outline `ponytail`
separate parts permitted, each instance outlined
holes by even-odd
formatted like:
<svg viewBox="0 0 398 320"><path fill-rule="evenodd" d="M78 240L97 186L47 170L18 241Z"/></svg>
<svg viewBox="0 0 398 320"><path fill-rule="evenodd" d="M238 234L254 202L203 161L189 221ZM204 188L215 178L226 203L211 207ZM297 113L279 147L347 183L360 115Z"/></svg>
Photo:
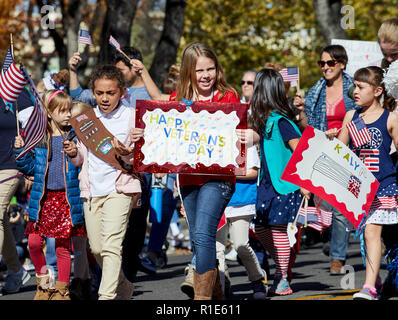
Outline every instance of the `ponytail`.
<svg viewBox="0 0 398 320"><path fill-rule="evenodd" d="M383 108L389 111L394 111L397 105L396 99L392 97L392 96L387 93L383 84Z"/></svg>

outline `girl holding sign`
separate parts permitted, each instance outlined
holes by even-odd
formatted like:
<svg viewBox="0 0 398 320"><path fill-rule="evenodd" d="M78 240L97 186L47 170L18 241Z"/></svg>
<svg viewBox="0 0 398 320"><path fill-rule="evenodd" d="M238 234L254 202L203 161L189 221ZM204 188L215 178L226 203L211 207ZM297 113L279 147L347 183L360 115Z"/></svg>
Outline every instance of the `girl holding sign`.
<svg viewBox="0 0 398 320"><path fill-rule="evenodd" d="M343 125L338 138L357 153L377 179L380 185L367 216L365 224L364 237L366 249L366 276L365 283L361 291L355 294L352 298L357 299L377 300L379 292L377 287L378 277L382 254L381 235L383 225L389 225L398 223L398 191L395 167L389 155L392 141L397 148L398 144L398 115L392 112L395 107L395 101L386 93L383 83L383 69L372 66L357 70L354 76L355 89L353 93L356 104L363 108L356 111L349 111L344 118ZM355 134L355 130L363 126L368 132L370 137L365 144L358 144ZM326 132L329 138L337 136L337 130L333 129Z"/></svg>
<svg viewBox="0 0 398 320"><path fill-rule="evenodd" d="M195 266L194 277L194 291L195 299L200 300L221 299L223 298L216 257L216 237L217 227L224 211L234 191L235 176L198 175L180 174L179 181L183 202L189 225L189 229L194 257L192 262ZM171 95L170 99L179 101L183 99L205 102L224 102L239 103L239 97L235 90L226 82L223 70L213 49L204 43L192 43L186 47L183 53L179 79L176 92Z"/></svg>
<svg viewBox="0 0 398 320"><path fill-rule="evenodd" d="M300 130L295 123L295 115L289 106L282 77L279 72L271 69L263 69L257 74L251 104L253 129L260 134L260 153L261 163L260 182L257 193L255 231L265 249L271 253L276 265L276 271L270 292L276 295L285 295L293 293L288 280L288 273L291 251L287 230L287 224L293 221L299 209L303 194L307 199L311 196L308 191L281 179L281 175L293 152L301 136Z"/></svg>

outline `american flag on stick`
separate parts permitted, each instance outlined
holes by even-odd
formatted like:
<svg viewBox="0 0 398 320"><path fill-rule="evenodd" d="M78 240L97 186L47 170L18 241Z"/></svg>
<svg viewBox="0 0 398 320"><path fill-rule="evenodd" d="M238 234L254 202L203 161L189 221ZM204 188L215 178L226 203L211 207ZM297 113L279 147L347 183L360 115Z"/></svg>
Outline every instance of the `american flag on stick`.
<svg viewBox="0 0 398 320"><path fill-rule="evenodd" d="M17 99L22 90L26 84L26 81L20 70L16 66L12 55L11 46L6 55L2 71L0 77L0 96L6 101L10 103L14 103Z"/></svg>
<svg viewBox="0 0 398 320"><path fill-rule="evenodd" d="M358 148L366 144L372 140L372 138L368 129L362 117L358 117L357 119L353 120L349 123L347 124L347 128L352 139L355 147Z"/></svg>
<svg viewBox="0 0 398 320"><path fill-rule="evenodd" d="M35 85L23 66L20 67L20 68L23 75L30 87L35 100L35 105L32 113L23 131L24 138L25 142L24 150L20 153L16 159L18 159L22 157L37 145L44 137L46 132L47 124L47 114L43 108L41 99Z"/></svg>
<svg viewBox="0 0 398 320"><path fill-rule="evenodd" d="M121 47L120 45L115 38L111 37L113 36L111 34L109 38L109 43L119 51L121 51Z"/></svg>
<svg viewBox="0 0 398 320"><path fill-rule="evenodd" d="M79 43L85 44L91 46L93 45L90 34L89 34L88 30L82 29L81 29L79 33Z"/></svg>
<svg viewBox="0 0 398 320"><path fill-rule="evenodd" d="M128 59L126 60L130 61L131 58L121 50L121 46L120 45L115 38L111 37L113 36L111 34L109 38L109 43L114 47Z"/></svg>
<svg viewBox="0 0 398 320"><path fill-rule="evenodd" d="M283 78L284 82L289 82L291 83L291 87L293 87L297 86L297 82L299 81L299 71L298 67L287 67L279 71Z"/></svg>

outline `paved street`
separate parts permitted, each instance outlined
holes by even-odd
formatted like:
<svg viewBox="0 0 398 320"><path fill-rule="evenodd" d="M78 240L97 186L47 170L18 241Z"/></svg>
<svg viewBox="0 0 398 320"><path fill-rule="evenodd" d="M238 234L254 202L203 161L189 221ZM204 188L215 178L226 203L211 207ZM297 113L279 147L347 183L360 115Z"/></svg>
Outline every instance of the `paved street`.
<svg viewBox="0 0 398 320"><path fill-rule="evenodd" d="M363 284L365 273L360 252L359 241L351 238L348 253L347 263L349 270L354 271L345 276L330 276L329 271L329 258L322 253L322 242L307 247L302 245L293 270L293 280L291 285L294 292L292 295L281 297L270 297L269 300L351 300L352 296ZM192 256L186 251L173 252L169 249L168 256L168 263L165 268L158 270L158 274L151 276L139 272L132 300L188 300L187 296L180 291L179 287L184 278L184 269ZM232 284L232 295L229 299L233 301L251 300L251 288L244 268L236 261L228 261L229 270ZM35 290L34 272L31 272L32 277L20 293L1 296L0 300L32 300ZM273 259L269 259L271 273L267 283L272 284L272 275L274 271ZM383 266L381 272L382 280L388 274ZM395 296L392 300L398 300Z"/></svg>

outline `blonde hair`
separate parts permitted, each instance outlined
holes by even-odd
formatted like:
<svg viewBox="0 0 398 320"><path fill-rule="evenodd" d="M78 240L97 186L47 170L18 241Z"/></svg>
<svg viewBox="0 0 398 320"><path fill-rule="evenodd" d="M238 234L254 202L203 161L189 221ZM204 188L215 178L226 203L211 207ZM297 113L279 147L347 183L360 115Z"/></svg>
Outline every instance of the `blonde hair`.
<svg viewBox="0 0 398 320"><path fill-rule="evenodd" d="M177 86L177 94L175 100L179 101L183 98L190 100L199 95L196 83L196 65L198 58L202 56L210 59L214 62L216 70L216 80L214 86L219 92L218 100L219 100L225 95L227 91L233 91L237 98L237 93L226 81L222 67L213 49L208 44L197 42L195 42L188 45L185 49L183 53L180 71L180 77Z"/></svg>
<svg viewBox="0 0 398 320"><path fill-rule="evenodd" d="M80 101L73 101L72 103L71 112L71 116L72 118L90 109L92 109L93 108L89 105Z"/></svg>
<svg viewBox="0 0 398 320"><path fill-rule="evenodd" d="M393 44L398 44L398 18L393 18L387 20L383 22L379 29L378 34L378 42L382 42L381 41Z"/></svg>
<svg viewBox="0 0 398 320"><path fill-rule="evenodd" d="M57 109L61 112L68 109L69 110L71 109L71 105L72 101L70 96L65 93L65 92L57 90L47 90L43 95L42 99L45 106L45 110L47 114L48 119L47 128L51 134L52 130L50 124L50 118L48 112L52 113ZM53 93L58 92L55 94ZM51 101L50 99L51 96Z"/></svg>

